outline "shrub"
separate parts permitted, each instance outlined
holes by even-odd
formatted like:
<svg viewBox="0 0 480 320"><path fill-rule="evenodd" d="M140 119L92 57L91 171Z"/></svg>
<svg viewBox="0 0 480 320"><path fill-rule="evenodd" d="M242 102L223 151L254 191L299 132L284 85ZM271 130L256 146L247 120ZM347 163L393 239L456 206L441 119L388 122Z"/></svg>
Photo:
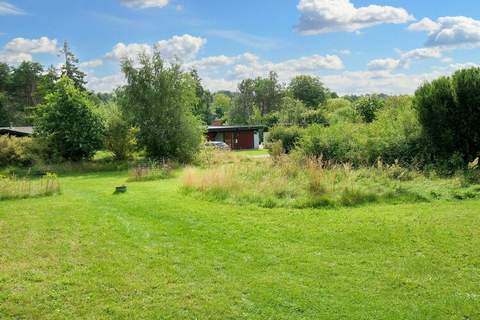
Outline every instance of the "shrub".
<svg viewBox="0 0 480 320"><path fill-rule="evenodd" d="M361 98L355 102L354 107L357 112L363 120L364 122L369 123L373 122L376 118L376 115L379 110L383 108L384 104L383 100L375 96L366 96Z"/></svg>
<svg viewBox="0 0 480 320"><path fill-rule="evenodd" d="M106 106L106 114L105 145L107 149L112 152L116 160L125 160L130 158L136 146L136 134L138 130L130 126L123 114L116 104L110 104Z"/></svg>
<svg viewBox="0 0 480 320"><path fill-rule="evenodd" d="M46 141L50 150L51 154L57 154L65 159L75 161L92 158L96 151L102 147L103 143L103 126L100 117L93 111L93 107L87 93L83 92L76 88L72 80L64 76L60 81L55 84L55 91L47 96L44 104L38 107L35 121L37 134Z"/></svg>
<svg viewBox="0 0 480 320"><path fill-rule="evenodd" d="M296 126L286 127L288 126L276 126L270 130L268 137L268 142L273 143L281 141L285 152L290 153L295 147L297 143L301 137L304 131L305 130L301 128Z"/></svg>
<svg viewBox="0 0 480 320"><path fill-rule="evenodd" d="M398 160L404 163L411 163L422 160L420 141L420 128L415 111L409 99L394 99L390 104L377 114L377 120L369 124L361 123L341 122L333 124L329 127L313 126L307 129L297 145L305 157L322 157L326 160L338 162L351 162L356 165L369 164L374 164L379 158L390 164Z"/></svg>
<svg viewBox="0 0 480 320"><path fill-rule="evenodd" d="M362 122L362 120L355 109L350 105L346 105L346 106L330 111L328 109L326 114L325 114L327 122L331 125L335 125L341 123L358 123Z"/></svg>
<svg viewBox="0 0 480 320"><path fill-rule="evenodd" d="M312 124L324 125L328 125L328 122L326 118L323 110L319 109L320 110L308 110L301 114L301 124L305 126L314 125Z"/></svg>
<svg viewBox="0 0 480 320"><path fill-rule="evenodd" d="M4 167L10 165L18 165L22 166L31 165L35 161L36 157L33 151L33 138L19 138L7 136L0 136L0 167Z"/></svg>
<svg viewBox="0 0 480 320"><path fill-rule="evenodd" d="M480 68L473 68L458 71L451 77L442 77L420 87L415 94L415 106L418 111L423 133L428 151L431 155L434 162L449 160L456 153L461 154L464 164L475 159L480 154L480 128L478 124L480 120Z"/></svg>

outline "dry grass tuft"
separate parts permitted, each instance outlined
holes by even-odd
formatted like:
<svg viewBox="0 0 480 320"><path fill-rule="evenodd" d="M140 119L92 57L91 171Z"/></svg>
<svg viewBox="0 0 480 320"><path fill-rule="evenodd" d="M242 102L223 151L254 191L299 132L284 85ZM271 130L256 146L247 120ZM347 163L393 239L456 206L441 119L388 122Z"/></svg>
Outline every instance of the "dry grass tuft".
<svg viewBox="0 0 480 320"><path fill-rule="evenodd" d="M48 173L48 174L41 178L32 180L25 178L18 178L15 176L8 177L0 176L0 200L17 199L31 198L32 197L49 196L61 193L60 184L58 178L55 174Z"/></svg>

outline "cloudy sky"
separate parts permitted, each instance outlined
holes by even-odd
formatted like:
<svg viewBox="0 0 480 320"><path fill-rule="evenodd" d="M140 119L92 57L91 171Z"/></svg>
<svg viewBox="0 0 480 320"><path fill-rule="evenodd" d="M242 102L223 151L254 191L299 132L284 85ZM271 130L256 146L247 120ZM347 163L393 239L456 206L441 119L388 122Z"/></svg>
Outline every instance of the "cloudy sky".
<svg viewBox="0 0 480 320"><path fill-rule="evenodd" d="M151 53L156 47L167 60L181 62L186 68L197 68L206 86L212 90L234 90L239 81L248 77L265 76L271 70L276 71L283 82L298 74L318 75L326 85L342 94L380 92L392 94L412 93L421 82L444 74L448 74L459 68L480 63L480 6L477 0L440 1L432 0L180 0L0 0L0 61L16 64L24 60L35 60L47 65L59 63L58 49L66 39L81 61L82 68L88 72L89 88L106 93L124 82L118 64L123 57L135 57L139 52Z"/></svg>

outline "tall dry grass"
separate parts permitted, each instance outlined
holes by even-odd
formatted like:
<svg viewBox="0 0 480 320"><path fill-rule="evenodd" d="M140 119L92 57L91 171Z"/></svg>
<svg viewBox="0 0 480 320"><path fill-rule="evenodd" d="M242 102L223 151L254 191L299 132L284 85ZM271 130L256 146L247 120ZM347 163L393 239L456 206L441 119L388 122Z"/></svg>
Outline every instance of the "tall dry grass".
<svg viewBox="0 0 480 320"><path fill-rule="evenodd" d="M33 197L48 196L61 193L60 183L58 177L54 174L50 173L41 178L32 180L25 178L19 178L15 176L8 177L2 176L0 178L0 200L17 199L21 199Z"/></svg>
<svg viewBox="0 0 480 320"><path fill-rule="evenodd" d="M336 163L318 158L299 158L285 156L249 162L228 163L204 169L196 168L188 168L183 177L183 186L188 192L202 195L216 200L220 199L239 204L256 204L267 207L295 207L300 208L346 206L354 206L374 202L393 203L427 201L437 199L457 199L461 197L480 196L480 186L462 186L462 177L458 178L444 179L429 177L413 169L404 168L397 162L389 166L380 161L374 166L355 168L351 163Z"/></svg>

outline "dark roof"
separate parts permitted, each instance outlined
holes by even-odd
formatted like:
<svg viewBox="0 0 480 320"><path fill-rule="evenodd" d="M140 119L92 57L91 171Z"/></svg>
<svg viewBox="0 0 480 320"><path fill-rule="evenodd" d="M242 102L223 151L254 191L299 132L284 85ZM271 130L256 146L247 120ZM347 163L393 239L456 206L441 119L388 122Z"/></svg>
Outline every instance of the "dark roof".
<svg viewBox="0 0 480 320"><path fill-rule="evenodd" d="M29 136L33 135L33 127L0 127L0 135L4 135L23 136Z"/></svg>
<svg viewBox="0 0 480 320"><path fill-rule="evenodd" d="M266 127L262 125L233 125L231 126L208 126L208 132L220 132L239 131L248 131L264 129Z"/></svg>

